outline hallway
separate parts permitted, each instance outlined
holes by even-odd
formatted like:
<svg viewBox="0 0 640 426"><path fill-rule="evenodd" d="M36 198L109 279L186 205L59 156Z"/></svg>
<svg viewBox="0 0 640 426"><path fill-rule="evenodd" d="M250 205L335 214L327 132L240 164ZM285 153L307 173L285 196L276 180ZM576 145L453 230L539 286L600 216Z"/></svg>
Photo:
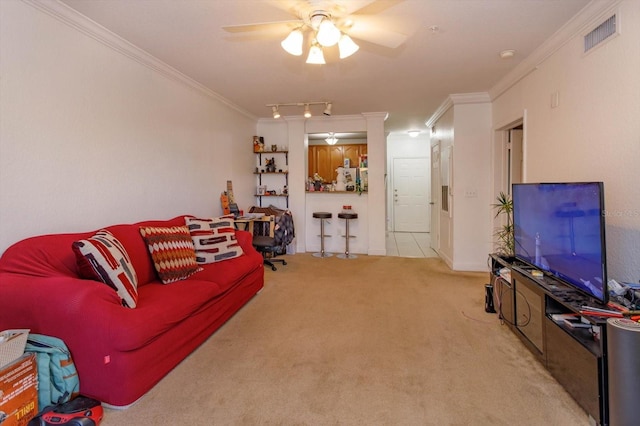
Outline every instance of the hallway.
<svg viewBox="0 0 640 426"><path fill-rule="evenodd" d="M386 244L387 256L408 257L416 257L421 258L434 257L438 257L438 255L430 246L431 233L425 233L391 232L386 232Z"/></svg>

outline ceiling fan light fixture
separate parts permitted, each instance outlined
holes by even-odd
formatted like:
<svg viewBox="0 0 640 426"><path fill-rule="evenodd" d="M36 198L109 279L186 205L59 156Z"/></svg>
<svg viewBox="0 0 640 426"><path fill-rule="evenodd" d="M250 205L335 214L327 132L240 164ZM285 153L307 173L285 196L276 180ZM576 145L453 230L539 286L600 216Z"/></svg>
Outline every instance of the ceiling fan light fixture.
<svg viewBox="0 0 640 426"><path fill-rule="evenodd" d="M310 48L308 57L306 61L307 64L326 64L323 54L322 48L315 42L314 42Z"/></svg>
<svg viewBox="0 0 640 426"><path fill-rule="evenodd" d="M316 38L319 44L325 47L329 47L334 45L339 42L341 36L341 32L335 25L330 18L324 18L320 24L317 33Z"/></svg>
<svg viewBox="0 0 640 426"><path fill-rule="evenodd" d="M272 108L273 118L276 119L280 118L281 116L279 112L278 106L276 105L277 106L272 106Z"/></svg>
<svg viewBox="0 0 640 426"><path fill-rule="evenodd" d="M335 145L338 141L338 140L333 132L329 132L329 137L325 139L325 142L330 145Z"/></svg>
<svg viewBox="0 0 640 426"><path fill-rule="evenodd" d="M346 34L343 34L340 39L338 43L339 51L339 56L341 60L350 56L359 50L359 46Z"/></svg>
<svg viewBox="0 0 640 426"><path fill-rule="evenodd" d="M297 28L292 31L281 43L282 48L287 52L295 56L301 56L303 52L303 34L300 28Z"/></svg>
<svg viewBox="0 0 640 426"><path fill-rule="evenodd" d="M304 109L304 117L306 118L310 118L312 115L310 111L309 104L305 104Z"/></svg>

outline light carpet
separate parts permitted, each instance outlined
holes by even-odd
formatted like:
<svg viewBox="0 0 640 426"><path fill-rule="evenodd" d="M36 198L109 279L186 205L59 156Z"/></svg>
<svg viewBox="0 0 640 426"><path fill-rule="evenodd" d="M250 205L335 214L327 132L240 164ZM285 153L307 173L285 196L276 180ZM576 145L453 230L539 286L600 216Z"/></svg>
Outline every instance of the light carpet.
<svg viewBox="0 0 640 426"><path fill-rule="evenodd" d="M484 287L488 274L452 272L440 259L361 256L356 259L316 258L307 253L287 256L288 266L279 266L277 271L265 270L265 288L201 346L134 405L125 410L106 409L102 426L127 425L517 425L589 425L588 416L528 351L496 315L484 312Z"/></svg>

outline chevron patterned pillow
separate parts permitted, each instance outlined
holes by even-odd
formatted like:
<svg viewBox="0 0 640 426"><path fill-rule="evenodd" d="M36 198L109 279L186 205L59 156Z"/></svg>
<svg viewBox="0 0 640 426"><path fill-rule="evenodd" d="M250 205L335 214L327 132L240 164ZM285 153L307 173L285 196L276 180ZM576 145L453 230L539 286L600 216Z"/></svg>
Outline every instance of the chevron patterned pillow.
<svg viewBox="0 0 640 426"><path fill-rule="evenodd" d="M141 227L140 232L147 245L148 250L152 258L156 270L161 281L166 284L185 279L202 269L199 266L196 262L196 257L194 245L189 232L186 226L177 226L175 227Z"/></svg>

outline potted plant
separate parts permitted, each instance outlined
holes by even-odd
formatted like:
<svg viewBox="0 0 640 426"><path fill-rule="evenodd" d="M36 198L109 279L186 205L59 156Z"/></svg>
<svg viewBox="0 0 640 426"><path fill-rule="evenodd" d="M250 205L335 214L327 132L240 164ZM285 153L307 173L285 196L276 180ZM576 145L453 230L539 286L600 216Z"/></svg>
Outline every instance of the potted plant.
<svg viewBox="0 0 640 426"><path fill-rule="evenodd" d="M510 195L500 192L496 199L496 203L492 205L496 210L495 218L501 217L502 225L497 228L494 233L494 237L496 238L496 253L507 258L515 256L515 245L513 219L513 201Z"/></svg>

